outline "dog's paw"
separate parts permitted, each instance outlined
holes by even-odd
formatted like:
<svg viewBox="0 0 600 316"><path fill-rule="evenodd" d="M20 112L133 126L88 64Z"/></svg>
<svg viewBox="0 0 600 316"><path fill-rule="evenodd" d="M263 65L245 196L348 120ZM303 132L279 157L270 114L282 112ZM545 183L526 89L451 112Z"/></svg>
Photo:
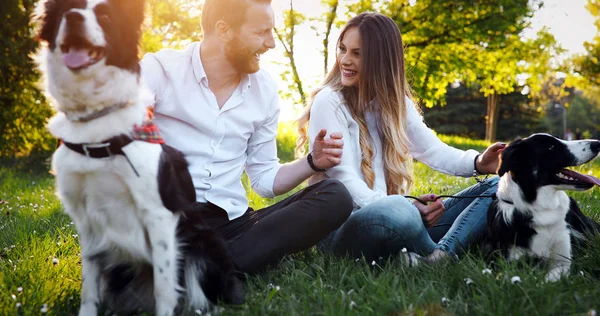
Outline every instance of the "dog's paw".
<svg viewBox="0 0 600 316"><path fill-rule="evenodd" d="M558 281L564 276L566 277L563 272L564 271L558 270L551 270L546 274L545 279L546 282L554 282Z"/></svg>
<svg viewBox="0 0 600 316"><path fill-rule="evenodd" d="M98 315L97 307L96 304L90 303L85 304L81 305L79 312L79 316L83 316Z"/></svg>

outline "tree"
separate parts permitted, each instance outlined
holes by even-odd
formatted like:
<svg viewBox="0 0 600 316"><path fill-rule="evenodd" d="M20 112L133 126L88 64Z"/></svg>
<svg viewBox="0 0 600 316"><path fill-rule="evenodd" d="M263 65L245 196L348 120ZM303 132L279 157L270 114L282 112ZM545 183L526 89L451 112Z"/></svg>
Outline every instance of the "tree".
<svg viewBox="0 0 600 316"><path fill-rule="evenodd" d="M325 77L329 69L329 50L330 34L336 20L338 8L339 8L339 0L321 0L321 5L327 8L323 14L318 18L310 19L314 22L317 22L317 24L324 24L324 30L322 33L319 29L318 26L314 25L312 27L318 37L323 37L322 43L323 45L322 52L324 59L323 74Z"/></svg>
<svg viewBox="0 0 600 316"><path fill-rule="evenodd" d="M202 1L196 0L147 0L146 15L147 22L144 29L141 39L141 49L142 53L151 52L155 52L165 47L172 48L179 48L194 41L201 40L202 36L201 23L201 13Z"/></svg>
<svg viewBox="0 0 600 316"><path fill-rule="evenodd" d="M592 42L586 42L583 44L588 54L581 55L574 57L573 62L575 71L580 77L579 85L585 85L589 86L600 87L600 10L600 0L588 0L586 7L588 10L596 19L594 23L597 29L597 33Z"/></svg>
<svg viewBox="0 0 600 316"><path fill-rule="evenodd" d="M31 57L38 49L38 44L34 37L34 24L31 19L36 1L32 0L5 0L0 7L0 16L4 21L0 26L0 46L2 50L0 54L0 74L0 128L0 156L18 157L51 150L53 145L52 136L45 130L45 121L53 113L39 88L40 75Z"/></svg>
<svg viewBox="0 0 600 316"><path fill-rule="evenodd" d="M298 72L294 54L294 38L296 34L296 27L301 24L306 20L306 16L293 9L293 0L289 0L290 9L284 12L284 27L279 29L275 28L274 30L279 41L282 45L285 51L284 52L285 57L289 59L289 64L291 72L291 77L292 84L289 85L290 91L297 91L299 96L296 102L301 104L304 106L306 103L306 95L304 91L303 84ZM281 76L283 81L289 81L287 77L290 75L290 71L284 71Z"/></svg>
<svg viewBox="0 0 600 316"><path fill-rule="evenodd" d="M542 29L534 39L522 40L520 36L514 35L506 38L506 42L500 47L490 50L484 45L475 46L471 51L473 63L467 71L468 75L462 80L476 84L487 99L486 131L485 139L489 141L495 141L497 132L498 116L500 112L499 101L502 96L513 92L517 86L527 86L528 94L533 97L539 97L542 83L555 74L558 68L552 66L552 60L563 52L547 29Z"/></svg>
<svg viewBox="0 0 600 316"><path fill-rule="evenodd" d="M407 0L362 0L357 3L349 6L349 14L353 15L366 11L378 11L393 18L401 30L406 48L405 56L410 82L417 95L426 106L443 105L447 87L451 83L464 77L466 71L474 66L470 51L475 47L484 47L488 50L494 50L506 44L507 38L518 35L528 24L528 20L541 2L537 0L494 0L480 1L468 0L450 1L422 0L414 2Z"/></svg>

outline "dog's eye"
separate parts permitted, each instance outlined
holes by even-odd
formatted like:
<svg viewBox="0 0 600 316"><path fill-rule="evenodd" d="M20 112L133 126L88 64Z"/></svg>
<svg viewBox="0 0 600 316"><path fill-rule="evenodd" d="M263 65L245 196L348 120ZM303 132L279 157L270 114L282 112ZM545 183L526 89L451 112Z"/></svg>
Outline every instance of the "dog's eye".
<svg viewBox="0 0 600 316"><path fill-rule="evenodd" d="M111 20L111 18L109 14L109 9L106 5L102 4L100 4L94 9L96 16L97 20L101 22L107 22Z"/></svg>
<svg viewBox="0 0 600 316"><path fill-rule="evenodd" d="M97 14L97 18L99 20L97 21L106 22L110 21L110 16L106 13L100 13L102 14Z"/></svg>

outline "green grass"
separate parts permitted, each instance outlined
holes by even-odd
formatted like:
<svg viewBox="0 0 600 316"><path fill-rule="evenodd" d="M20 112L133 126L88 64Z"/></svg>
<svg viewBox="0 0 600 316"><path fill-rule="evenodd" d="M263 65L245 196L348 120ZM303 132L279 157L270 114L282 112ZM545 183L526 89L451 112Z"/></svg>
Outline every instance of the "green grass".
<svg viewBox="0 0 600 316"><path fill-rule="evenodd" d="M458 264L405 268L396 260L374 263L320 255L313 250L286 257L277 267L264 275L249 278L247 282L247 303L241 306L225 306L221 314L264 315L342 315L346 314L375 315L417 315L472 314L509 315L585 314L592 309L600 311L600 239L596 239L574 259L570 278L551 284L542 282L546 267L532 266L499 260L486 262L476 251L470 251ZM45 165L19 162L0 164L0 315L39 315L42 304L48 304L49 315L72 315L77 313L79 303L80 269L77 233L55 197L53 180ZM412 195L428 193L451 194L473 184L475 180L444 176L420 164L415 164L416 184ZM597 200L600 194L597 188L588 192L571 194L579 201L583 211L600 221ZM486 142L442 136L444 140L460 148L485 149ZM257 209L274 202L249 193L250 204ZM600 159L595 163L579 168L580 172L600 173ZM513 285L509 279L518 275L523 282ZM483 268L492 268L492 275L482 275ZM444 297L450 300L445 307L441 302ZM465 282L466 277L474 282L468 286ZM53 258L59 259L57 264L53 264Z"/></svg>

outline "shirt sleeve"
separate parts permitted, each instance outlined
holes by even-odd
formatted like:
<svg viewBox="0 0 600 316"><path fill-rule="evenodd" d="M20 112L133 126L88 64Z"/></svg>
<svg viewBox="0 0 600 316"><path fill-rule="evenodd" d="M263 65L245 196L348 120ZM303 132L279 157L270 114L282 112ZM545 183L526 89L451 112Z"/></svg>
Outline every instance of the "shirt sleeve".
<svg viewBox="0 0 600 316"><path fill-rule="evenodd" d="M167 74L164 68L157 57L155 53L149 53L144 55L143 59L140 61L141 75L142 85L147 89L151 91L154 96L154 106L161 101L168 81Z"/></svg>
<svg viewBox="0 0 600 316"><path fill-rule="evenodd" d="M263 197L274 197L273 187L276 175L280 167L277 151L276 139L278 131L278 120L280 111L278 96L276 92L271 102L270 113L263 124L255 130L248 140L246 171L249 177L252 189Z"/></svg>
<svg viewBox="0 0 600 316"><path fill-rule="evenodd" d="M333 132L341 132L343 135L344 144L341 163L325 172L325 176L330 178L337 179L345 185L352 197L355 207L362 207L373 201L385 196L387 192L378 192L371 189L364 180L360 167L360 162L358 157L362 156L358 142L358 135L350 135L349 124L357 124L352 120L350 121L347 116L350 114L344 111L344 105L334 91L328 90L322 90L316 97L312 104L308 132L309 142L311 150L314 139L321 129L326 128L328 135Z"/></svg>
<svg viewBox="0 0 600 316"><path fill-rule="evenodd" d="M446 174L465 177L473 176L474 160L478 152L474 150L463 151L450 146L441 141L433 131L424 123L423 118L417 111L412 101L406 98L407 114L407 119L408 135L410 143L409 146L409 152L411 156L435 170Z"/></svg>

